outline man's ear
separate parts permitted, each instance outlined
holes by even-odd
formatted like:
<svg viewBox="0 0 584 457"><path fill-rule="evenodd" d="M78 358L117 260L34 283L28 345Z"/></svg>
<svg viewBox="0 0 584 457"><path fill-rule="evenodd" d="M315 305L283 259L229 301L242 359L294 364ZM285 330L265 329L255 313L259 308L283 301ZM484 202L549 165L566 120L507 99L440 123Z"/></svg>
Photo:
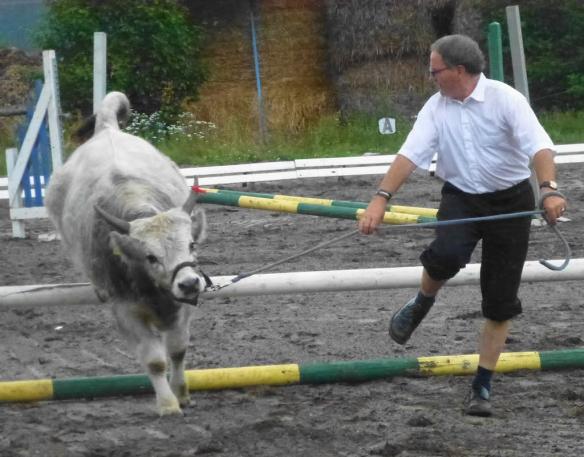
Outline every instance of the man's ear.
<svg viewBox="0 0 584 457"><path fill-rule="evenodd" d="M110 247L112 248L114 255L119 255L126 260L135 261L142 261L145 257L145 253L142 242L124 234L114 231L110 232Z"/></svg>
<svg viewBox="0 0 584 457"><path fill-rule="evenodd" d="M206 239L207 231L207 223L205 213L203 209L197 207L193 212L191 216L192 224L192 233L193 239L197 244L201 243Z"/></svg>

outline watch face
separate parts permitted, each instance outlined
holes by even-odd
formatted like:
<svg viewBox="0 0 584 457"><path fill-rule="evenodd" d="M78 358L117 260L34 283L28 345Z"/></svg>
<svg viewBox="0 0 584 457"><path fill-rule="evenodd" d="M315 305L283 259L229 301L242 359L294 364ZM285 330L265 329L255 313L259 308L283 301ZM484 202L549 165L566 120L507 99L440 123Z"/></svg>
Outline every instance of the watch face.
<svg viewBox="0 0 584 457"><path fill-rule="evenodd" d="M540 188L546 187L551 189L553 190L557 190L558 188L558 186L556 182L554 181L544 181L540 186Z"/></svg>

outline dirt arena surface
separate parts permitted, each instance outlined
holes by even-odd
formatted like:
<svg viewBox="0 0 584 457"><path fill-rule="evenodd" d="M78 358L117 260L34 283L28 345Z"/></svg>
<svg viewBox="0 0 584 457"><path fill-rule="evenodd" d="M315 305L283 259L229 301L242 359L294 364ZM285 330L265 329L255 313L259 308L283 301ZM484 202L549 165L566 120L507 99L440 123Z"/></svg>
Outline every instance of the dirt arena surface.
<svg viewBox="0 0 584 457"><path fill-rule="evenodd" d="M278 456L477 456L508 457L541 456L582 457L584 437L584 371L573 370L550 372L522 372L495 376L493 390L494 418L470 418L461 413L470 377L401 377L358 384L301 385L192 393L193 405L185 410L185 417L157 417L152 396L0 405L0 456L95 457ZM203 302L195 312L187 368L208 368L475 353L481 320L479 286L445 287L432 311L405 347L392 343L386 331L390 315L417 291L413 289L213 299ZM117 333L108 305L43 308L42 304L26 309L2 309L0 322L1 380L53 378L141 373L140 367ZM272 262L354 229L356 222L207 205L209 236L199 254L205 270L210 276L236 274ZM523 283L521 288L524 314L515 320L507 349L512 352L571 349L584 346L584 298L580 282ZM410 266L418 265L418 255L432 237L431 229L388 229L378 236L355 237L278 267L274 272ZM0 204L0 285L84 282L85 278L73 269L57 241L40 241L52 229L46 220L28 223L29 239L11 240L6 200ZM378 176L256 184L243 190L367 201L375 188ZM583 229L584 165L561 165L558 180L570 199L569 222L560 224L577 258L584 257ZM396 204L437 207L440 184L435 178L415 175L395 200ZM528 260L562 257L563 250L549 229L534 227Z"/></svg>

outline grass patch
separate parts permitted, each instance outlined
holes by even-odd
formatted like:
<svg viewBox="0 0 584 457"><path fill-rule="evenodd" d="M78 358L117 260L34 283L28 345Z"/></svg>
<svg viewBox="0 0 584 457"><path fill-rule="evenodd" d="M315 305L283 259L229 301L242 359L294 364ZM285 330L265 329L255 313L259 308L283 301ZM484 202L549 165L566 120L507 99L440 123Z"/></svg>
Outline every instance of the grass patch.
<svg viewBox="0 0 584 457"><path fill-rule="evenodd" d="M584 142L584 111L571 111L567 112L551 112L545 113L539 116L540 121L556 145L557 144L571 144Z"/></svg>
<svg viewBox="0 0 584 457"><path fill-rule="evenodd" d="M158 146L180 165L190 165L229 164L249 162L289 160L304 158L330 157L359 155L365 152L395 153L411 128L409 123L397 121L397 132L392 135L382 135L378 133L377 119L363 116L356 116L344 122L333 116L323 118L315 125L301 132L271 132L264 141L259 141L255 131L233 127L227 131L218 130L209 132L201 138L186 139L184 136L162 142Z"/></svg>
<svg viewBox="0 0 584 457"><path fill-rule="evenodd" d="M159 147L180 165L214 165L266 161L290 160L305 158L355 156L368 152L388 154L397 152L409 133L413 122L402 119L397 119L397 132L392 135L383 135L378 132L377 118L369 116L355 116L342 123L336 116L328 116L320 119L317 124L301 132L292 133L272 132L263 143L254 136L256 129L233 127L224 131L219 130L210 132L202 138L187 140L183 138L172 139L161 143ZM575 112L557 112L543 113L539 117L555 144L567 144L584 142L584 110Z"/></svg>

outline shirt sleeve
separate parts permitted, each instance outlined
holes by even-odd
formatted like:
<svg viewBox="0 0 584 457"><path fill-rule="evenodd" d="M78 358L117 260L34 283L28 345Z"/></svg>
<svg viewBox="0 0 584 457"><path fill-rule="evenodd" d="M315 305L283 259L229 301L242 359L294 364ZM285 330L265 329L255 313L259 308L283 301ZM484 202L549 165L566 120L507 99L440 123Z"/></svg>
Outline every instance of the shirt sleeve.
<svg viewBox="0 0 584 457"><path fill-rule="evenodd" d="M529 158L533 158L536 153L543 149L549 149L554 150L554 146L553 142L537 118L533 110L524 96L519 93L515 93L514 96L507 99L508 119L512 131L512 135L518 148L526 154Z"/></svg>
<svg viewBox="0 0 584 457"><path fill-rule="evenodd" d="M436 101L436 96L429 99L419 113L413 127L397 154L403 155L414 163L417 167L428 170L430 168L434 154L437 150L438 139L434 116L434 108Z"/></svg>

